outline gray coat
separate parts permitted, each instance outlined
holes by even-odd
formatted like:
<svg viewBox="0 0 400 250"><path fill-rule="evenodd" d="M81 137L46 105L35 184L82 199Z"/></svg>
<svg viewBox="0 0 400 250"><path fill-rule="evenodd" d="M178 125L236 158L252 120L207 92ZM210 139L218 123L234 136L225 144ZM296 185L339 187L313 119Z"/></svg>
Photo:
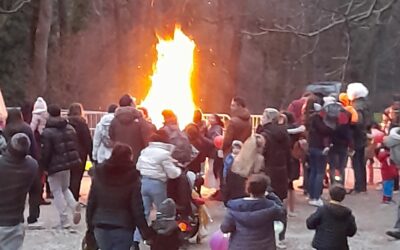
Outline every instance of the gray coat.
<svg viewBox="0 0 400 250"><path fill-rule="evenodd" d="M280 221L284 216L285 212L281 202L277 196L270 194L267 198L255 199L250 199L246 198L229 201L227 205L229 209L221 226L221 231L224 233L231 233L229 245L229 250L275 250L276 248L274 225L274 221Z"/></svg>
<svg viewBox="0 0 400 250"><path fill-rule="evenodd" d="M390 156L392 161L398 166L400 166L400 127L396 128L394 128L390 131L389 136L386 137L384 141L384 145L390 149Z"/></svg>

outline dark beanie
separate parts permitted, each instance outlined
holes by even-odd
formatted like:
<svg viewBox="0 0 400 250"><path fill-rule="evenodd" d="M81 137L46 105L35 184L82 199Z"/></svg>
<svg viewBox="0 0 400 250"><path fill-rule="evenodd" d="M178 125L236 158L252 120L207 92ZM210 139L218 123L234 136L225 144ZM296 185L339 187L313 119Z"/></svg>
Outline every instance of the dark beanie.
<svg viewBox="0 0 400 250"><path fill-rule="evenodd" d="M119 106L122 107L132 106L133 104L133 99L130 95L126 94L122 96L119 101Z"/></svg>
<svg viewBox="0 0 400 250"><path fill-rule="evenodd" d="M28 136L23 133L18 133L13 136L12 137L9 143L9 147L14 151L25 156L25 155L29 154L31 143L30 138L29 140Z"/></svg>
<svg viewBox="0 0 400 250"><path fill-rule="evenodd" d="M59 117L61 114L61 109L58 105L54 104L52 104L47 107L47 110L50 116L55 117Z"/></svg>
<svg viewBox="0 0 400 250"><path fill-rule="evenodd" d="M157 218L175 218L176 214L176 205L173 199L169 198L162 202L157 210Z"/></svg>

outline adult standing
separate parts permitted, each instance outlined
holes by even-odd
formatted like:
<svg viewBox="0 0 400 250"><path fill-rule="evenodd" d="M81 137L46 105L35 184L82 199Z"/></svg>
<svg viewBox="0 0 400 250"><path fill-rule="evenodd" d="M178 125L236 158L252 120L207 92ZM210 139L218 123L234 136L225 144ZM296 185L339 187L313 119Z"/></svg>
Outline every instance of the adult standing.
<svg viewBox="0 0 400 250"><path fill-rule="evenodd" d="M75 200L79 201L81 183L85 169L86 163L88 156L92 161L92 150L93 146L90 131L86 120L84 117L84 113L82 105L79 103L73 103L69 108L68 117L68 121L71 126L75 129L78 140L78 150L81 162L79 166L71 169L70 188L71 191L74 196Z"/></svg>
<svg viewBox="0 0 400 250"><path fill-rule="evenodd" d="M357 112L358 116L358 121L353 127L354 155L352 159L353 166L355 178L354 192L358 193L365 192L367 191L366 169L365 148L367 145L367 129L371 124L371 117L368 104L367 102L368 90L363 84L359 83L353 83L348 85L347 93L352 105Z"/></svg>
<svg viewBox="0 0 400 250"><path fill-rule="evenodd" d="M388 134L392 128L396 127L400 127L400 94L397 94L393 96L393 100L392 105L385 109L383 116L384 132L385 130Z"/></svg>
<svg viewBox="0 0 400 250"><path fill-rule="evenodd" d="M36 141L32 131L30 127L23 119L22 112L18 109L14 108L14 109L9 110L5 129L4 130L4 136L7 142L11 141L12 136L18 133L23 133L29 138L30 142L30 148L28 154L32 157L37 160L38 158L38 151ZM37 221L40 215L40 203L42 199L40 172L38 168L38 172L36 175L33 183L30 188L29 193L29 215L27 219L28 224L30 228L41 228L42 224Z"/></svg>
<svg viewBox="0 0 400 250"><path fill-rule="evenodd" d="M30 149L30 140L24 133L16 133L10 140L7 151L0 157L0 243L0 249L21 250L24 239L24 234L23 215L26 196L38 173L38 164L32 157L28 156Z"/></svg>
<svg viewBox="0 0 400 250"><path fill-rule="evenodd" d="M246 104L243 98L236 97L232 99L230 108L231 110L231 119L228 123L224 136L224 139L222 149L224 152L224 156L228 155L231 151L232 142L235 140L241 141L243 143L251 136L252 132L252 124L251 117L250 113L246 107Z"/></svg>
<svg viewBox="0 0 400 250"><path fill-rule="evenodd" d="M61 117L61 110L59 106L55 105L49 105L48 108L49 118L41 136L42 149L41 152L41 161L44 168L48 173L48 179L51 190L54 196L54 203L59 214L60 220L60 227L64 229L70 228L70 226L67 211L67 206L71 209L73 216L73 220L74 224L78 224L81 218L80 212L81 210L80 204L75 199L69 188L71 169L77 168L82 164L79 153L78 139L75 130L67 121L67 120Z"/></svg>
<svg viewBox="0 0 400 250"><path fill-rule="evenodd" d="M271 186L275 194L283 201L287 198L288 192L288 188L290 180L289 175L291 159L291 145L290 137L286 129L286 125L278 123L282 116L278 110L271 108L264 109L262 120L262 131L261 133L264 137L267 145L264 151L265 169L266 173L271 179ZM281 220L284 224L284 230L280 233L277 245L281 248L286 248L284 241L285 238L287 219Z"/></svg>
<svg viewBox="0 0 400 250"><path fill-rule="evenodd" d="M148 145L148 139L149 137L147 133L149 132L147 123L143 118L142 113L136 109L136 104L134 99L130 96L126 94L120 98L119 103L120 107L116 110L115 114L115 118L113 119L109 128L109 134L110 138L114 143L118 142L128 144L131 148L133 152L133 160L136 164L141 151Z"/></svg>
<svg viewBox="0 0 400 250"><path fill-rule="evenodd" d="M88 226L89 231L93 231L99 248L103 250L111 250L115 249L122 250L129 250L133 243L132 236L137 225L143 236L147 239L151 236L151 231L148 226L144 215L143 200L142 202L140 173L135 169L136 162L133 161L133 153L129 145L125 144L117 143L114 147L110 158L95 168L93 181L89 193L86 221Z"/></svg>
<svg viewBox="0 0 400 250"><path fill-rule="evenodd" d="M219 149L214 146L216 145L211 145L211 150L209 151L208 160L209 171L214 175L214 178L211 179L218 179L221 185L223 173L223 164L224 166L223 156L218 154ZM206 136L210 141L214 142L214 139L218 136L222 136L223 134L224 124L220 116L216 114L214 114L209 117L209 127L207 131ZM221 198L220 192L217 191L213 196L216 200ZM216 186L212 186L210 181L206 179L205 183L211 186L216 188ZM210 175L211 173L207 173L206 176L210 179Z"/></svg>
<svg viewBox="0 0 400 250"><path fill-rule="evenodd" d="M112 149L113 145L109 135L109 128L111 123L115 116L115 111L118 106L112 103L108 108L107 114L103 116L99 122L96 126L93 139L93 145L92 158L95 163L102 163L111 156Z"/></svg>
<svg viewBox="0 0 400 250"><path fill-rule="evenodd" d="M311 114L308 123L308 129L309 159L310 175L309 173L308 186L309 184L308 190L310 198L309 204L313 206L322 206L324 202L320 199L323 189L323 180L325 175L327 162L327 155L329 151L330 140L332 131L324 122L322 117L320 114L321 106L315 102L310 113Z"/></svg>
<svg viewBox="0 0 400 250"><path fill-rule="evenodd" d="M46 125L48 117L47 108L47 103L42 97L38 97L33 106L33 110L31 112L30 126L33 132L36 144L41 146L40 137ZM41 193L43 196L44 187L46 183L46 195L48 199L52 196L50 190L47 179L47 177L44 173L43 168L39 166L40 171L41 185ZM41 200L41 205L47 205L52 204L45 200L42 195ZM40 147L37 147L37 154L39 158L41 154L40 151ZM24 117L23 109L21 108L22 113ZM40 163L40 159L38 159L39 164ZM26 118L23 119L26 121Z"/></svg>

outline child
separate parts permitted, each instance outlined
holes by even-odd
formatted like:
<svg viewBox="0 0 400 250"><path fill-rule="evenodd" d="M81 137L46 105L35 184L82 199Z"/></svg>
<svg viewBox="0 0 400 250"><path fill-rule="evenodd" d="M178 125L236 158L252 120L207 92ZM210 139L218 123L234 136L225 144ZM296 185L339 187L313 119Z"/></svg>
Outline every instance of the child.
<svg viewBox="0 0 400 250"><path fill-rule="evenodd" d="M156 231L157 235L151 243L151 250L178 250L181 245L179 234L180 234L180 230L176 222L176 207L175 203L172 199L168 198L168 199L164 200L159 207L157 212L157 216L156 220L152 224L152 228Z"/></svg>
<svg viewBox="0 0 400 250"><path fill-rule="evenodd" d="M393 162L392 161L391 162L389 149L388 149L384 147L381 147L376 150L376 156L379 161L381 164L381 171L383 186L383 197L382 202L386 204L390 203L392 200L393 191L394 187L394 180L396 177L397 173L397 169Z"/></svg>
<svg viewBox="0 0 400 250"><path fill-rule="evenodd" d="M234 160L239 153L243 145L243 144L241 141L235 140L232 143L232 153L227 156L224 161L223 174L223 182L225 182L227 174L227 173L232 166L234 161Z"/></svg>
<svg viewBox="0 0 400 250"><path fill-rule="evenodd" d="M346 195L346 191L342 185L336 184L331 187L329 191L331 199L331 201L323 206L318 208L316 212L309 217L306 222L308 229L316 231L312 244L312 247L316 249L333 249L348 250L349 248L347 240L347 237L353 237L357 230L356 222L351 210L341 204Z"/></svg>

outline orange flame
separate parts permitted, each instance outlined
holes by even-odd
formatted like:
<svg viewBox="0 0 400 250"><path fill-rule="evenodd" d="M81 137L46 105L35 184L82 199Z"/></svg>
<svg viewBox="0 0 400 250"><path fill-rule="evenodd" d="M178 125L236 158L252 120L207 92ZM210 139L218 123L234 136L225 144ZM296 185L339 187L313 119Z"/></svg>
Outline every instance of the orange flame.
<svg viewBox="0 0 400 250"><path fill-rule="evenodd" d="M159 37L159 42L156 47L158 55L158 59L154 67L154 72L151 78L152 84L147 96L141 105L147 108L154 124L158 127L162 127L163 119L161 114L164 109L172 109L177 116L181 127L186 125L192 121L192 117L196 106L193 101L193 95L191 87L191 77L193 70L193 57L195 46L195 42L185 35L179 27L175 27L174 38L165 40Z"/></svg>

